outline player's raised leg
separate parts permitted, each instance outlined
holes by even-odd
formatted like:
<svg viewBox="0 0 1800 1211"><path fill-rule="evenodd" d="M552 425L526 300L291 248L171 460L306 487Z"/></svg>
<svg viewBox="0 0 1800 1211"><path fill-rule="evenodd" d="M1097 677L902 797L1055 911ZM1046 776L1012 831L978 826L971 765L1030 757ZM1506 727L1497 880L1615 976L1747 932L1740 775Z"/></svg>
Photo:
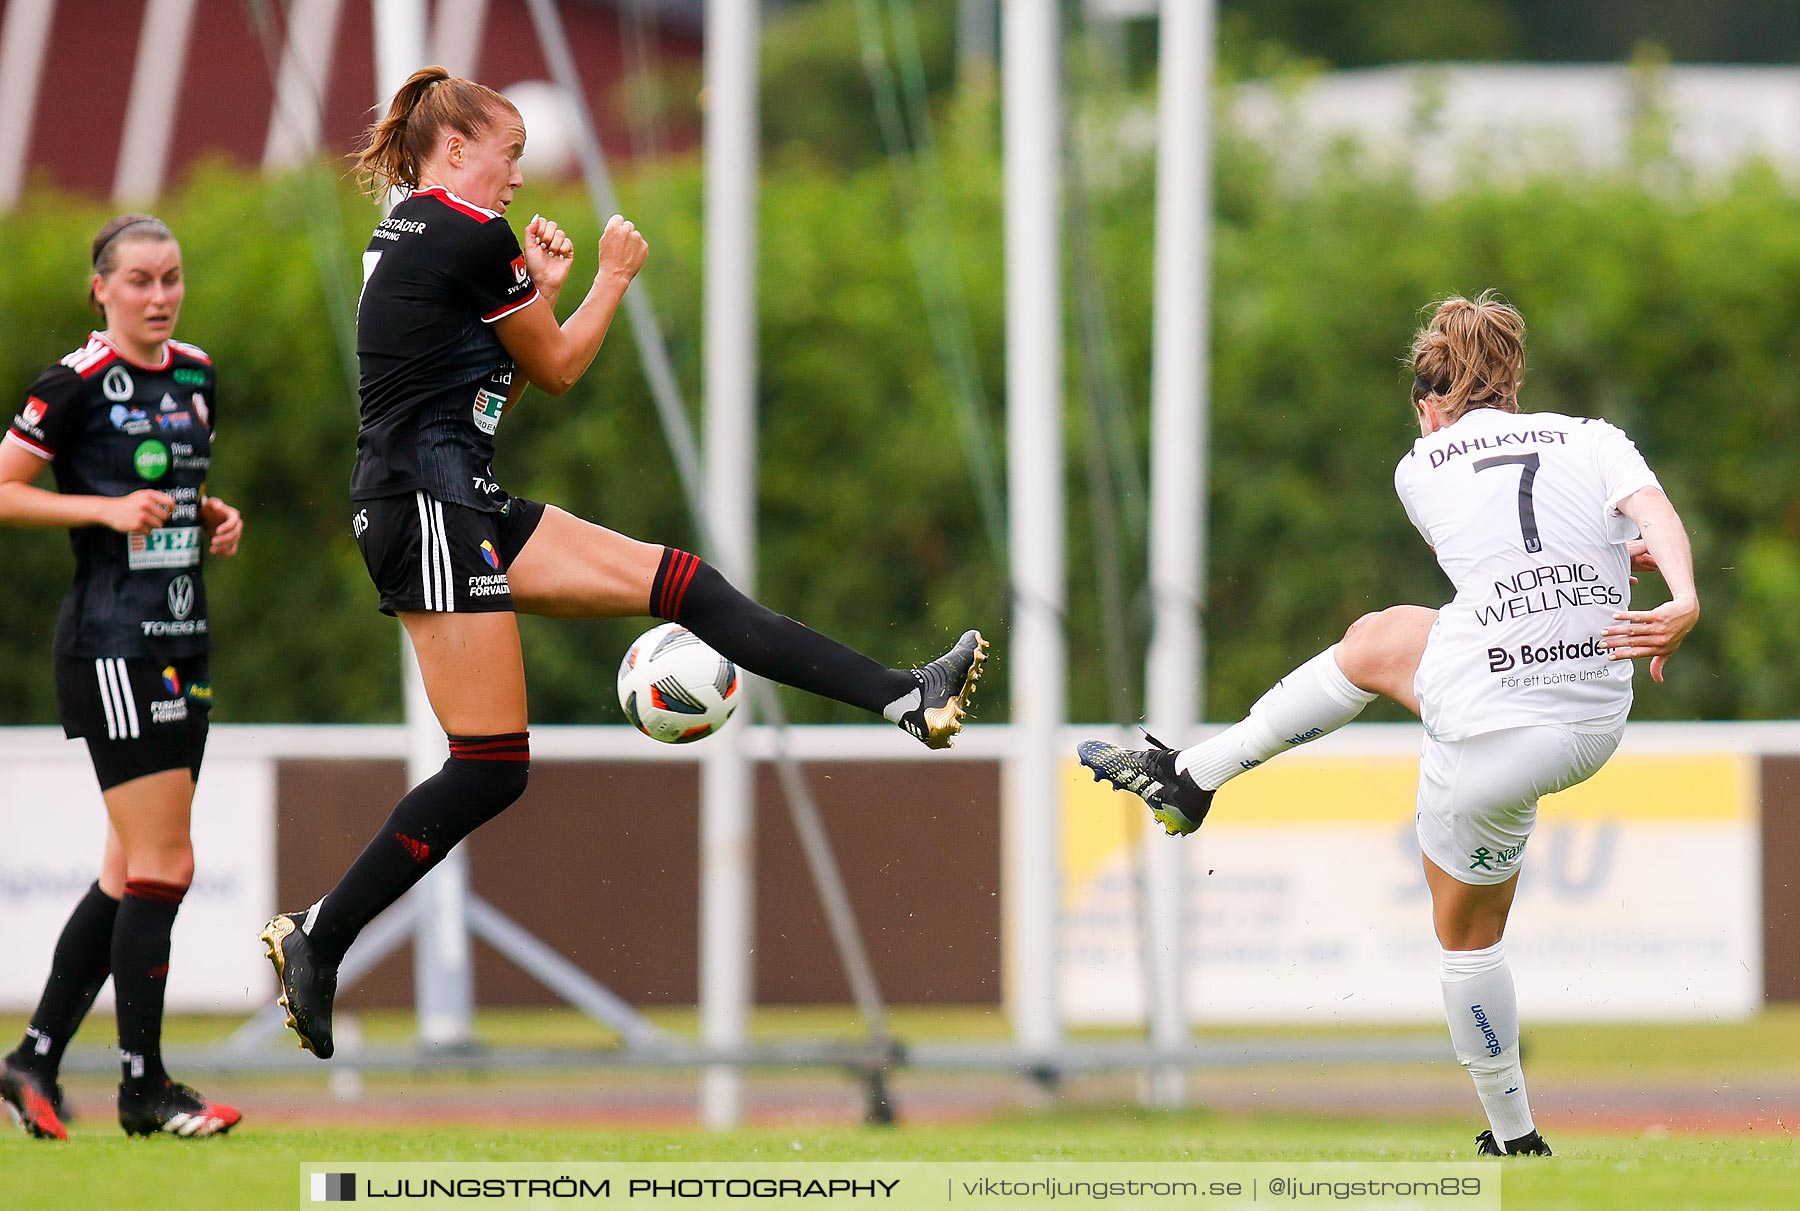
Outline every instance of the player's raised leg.
<svg viewBox="0 0 1800 1211"><path fill-rule="evenodd" d="M1098 740L1083 741L1077 753L1096 778L1142 797L1171 836L1195 832L1210 809L1213 794L1227 781L1277 755L1321 737L1351 721L1378 695L1385 695L1416 712L1418 708L1412 685L1436 612L1422 607L1400 606L1361 617L1347 631L1342 641L1290 672L1256 702L1244 719L1203 743L1178 752L1150 738L1148 749L1130 749Z"/></svg>
<svg viewBox="0 0 1800 1211"><path fill-rule="evenodd" d="M406 794L336 886L306 911L277 914L261 934L282 986L281 1000L302 1047L328 1059L334 1050L331 1024L339 964L362 929L426 875L463 839L507 808L524 792L530 772L524 673L516 617L512 612L468 613L402 612L434 712L448 734L450 755L440 770Z"/></svg>
<svg viewBox="0 0 1800 1211"><path fill-rule="evenodd" d="M515 604L521 612L566 617L626 617L646 614L684 625L729 660L759 676L883 715L931 748L947 748L961 727L986 659L987 643L976 630L965 632L951 650L919 669L890 668L749 598L704 560L679 549L640 542L550 506L508 569Z"/></svg>

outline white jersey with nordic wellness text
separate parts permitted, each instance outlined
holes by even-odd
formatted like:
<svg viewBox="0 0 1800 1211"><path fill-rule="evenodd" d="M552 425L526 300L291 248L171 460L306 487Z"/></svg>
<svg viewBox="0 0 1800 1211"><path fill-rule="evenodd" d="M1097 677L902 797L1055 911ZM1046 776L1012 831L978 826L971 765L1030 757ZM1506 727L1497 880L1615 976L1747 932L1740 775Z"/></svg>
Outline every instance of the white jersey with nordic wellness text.
<svg viewBox="0 0 1800 1211"><path fill-rule="evenodd" d="M1547 413L1512 414L1476 408L1451 425L1419 440L1395 470L1395 487L1410 520L1425 538L1455 588L1455 599L1439 611L1415 680L1424 725L1438 740L1452 741L1506 728L1551 723L1578 725L1582 730L1609 731L1623 725L1632 697L1630 661L1609 661L1599 634L1629 602L1629 558L1624 542L1637 536L1637 525L1617 511L1619 503L1641 488L1661 486L1625 433L1605 421Z"/></svg>

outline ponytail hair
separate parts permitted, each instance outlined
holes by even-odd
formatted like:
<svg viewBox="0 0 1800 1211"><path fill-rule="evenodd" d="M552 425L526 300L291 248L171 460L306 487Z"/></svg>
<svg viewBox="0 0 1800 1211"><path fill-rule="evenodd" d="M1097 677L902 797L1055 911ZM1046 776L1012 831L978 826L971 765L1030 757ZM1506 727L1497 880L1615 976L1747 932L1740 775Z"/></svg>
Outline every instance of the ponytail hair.
<svg viewBox="0 0 1800 1211"><path fill-rule="evenodd" d="M453 76L442 66L428 66L415 71L394 95L385 117L368 127L354 167L366 191L375 197L393 187L411 191L419 186L421 166L430 155L447 128L472 139L483 134L497 110L517 114L517 108L500 92L470 80Z"/></svg>
<svg viewBox="0 0 1800 1211"><path fill-rule="evenodd" d="M1451 423L1472 409L1487 408L1513 413L1520 411L1518 398L1525 371L1524 322L1520 312L1490 288L1473 300L1454 295L1439 303L1427 324L1414 335L1409 354L1414 375L1413 398L1416 403L1429 396L1438 396L1438 411Z"/></svg>
<svg viewBox="0 0 1800 1211"><path fill-rule="evenodd" d="M117 269L119 246L124 243L142 240L175 243L175 235L162 220L144 213L124 213L116 216L106 222L93 238L90 257L93 274L105 278ZM104 309L99 302L90 278L87 303L95 314L104 316Z"/></svg>

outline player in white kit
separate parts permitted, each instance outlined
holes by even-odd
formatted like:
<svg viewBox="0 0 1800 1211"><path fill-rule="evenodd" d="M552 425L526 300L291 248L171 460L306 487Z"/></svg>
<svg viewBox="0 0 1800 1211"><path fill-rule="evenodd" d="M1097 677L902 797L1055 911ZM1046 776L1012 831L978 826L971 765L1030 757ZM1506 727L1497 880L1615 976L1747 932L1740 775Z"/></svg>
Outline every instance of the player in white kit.
<svg viewBox="0 0 1800 1211"><path fill-rule="evenodd" d="M1200 745L1176 753L1153 739L1140 751L1088 740L1078 753L1097 778L1142 796L1171 835L1195 831L1224 781L1349 722L1378 694L1419 713L1424 725L1416 826L1441 950L1440 977L1452 1039L1459 1060L1470 1072L1491 1127L1476 1138L1481 1154L1550 1154L1532 1119L1520 1064L1518 1013L1502 937L1540 797L1581 783L1599 769L1618 746L1632 700L1632 658L1648 657L1654 680L1700 616L1687 534L1655 477L1625 433L1605 421L1547 413L1520 414L1517 395L1524 371L1524 324L1517 311L1491 293L1445 300L1412 342L1413 402L1422 435L1394 472L1399 500L1457 590L1442 610L1402 605L1359 619L1340 642L1293 671L1253 705L1247 718ZM1632 568L1661 571L1672 597L1651 611L1629 609Z"/></svg>

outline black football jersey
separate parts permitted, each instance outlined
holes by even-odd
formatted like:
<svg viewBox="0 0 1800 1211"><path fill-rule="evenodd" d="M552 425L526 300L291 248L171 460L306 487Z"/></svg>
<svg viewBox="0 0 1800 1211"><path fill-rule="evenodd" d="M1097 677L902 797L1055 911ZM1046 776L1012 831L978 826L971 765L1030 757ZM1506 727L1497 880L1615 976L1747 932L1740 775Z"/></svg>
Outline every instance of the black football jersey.
<svg viewBox="0 0 1800 1211"><path fill-rule="evenodd" d="M358 310L360 422L351 496L359 501L424 490L440 501L496 512L506 501L492 474L493 441L515 368L491 325L537 298L516 236L500 214L474 205L438 186L413 192L378 225L363 256L364 284Z"/></svg>
<svg viewBox="0 0 1800 1211"><path fill-rule="evenodd" d="M168 493L176 503L165 526L145 534L123 534L99 525L70 529L76 576L58 617L56 655L80 658L175 658L205 654L211 644L202 570L205 542L199 517L217 414L213 364L202 349L169 340L163 365L148 368L129 361L101 334L93 333L83 347L42 372L4 438L51 462L56 488L65 495L123 496L147 487Z"/></svg>

